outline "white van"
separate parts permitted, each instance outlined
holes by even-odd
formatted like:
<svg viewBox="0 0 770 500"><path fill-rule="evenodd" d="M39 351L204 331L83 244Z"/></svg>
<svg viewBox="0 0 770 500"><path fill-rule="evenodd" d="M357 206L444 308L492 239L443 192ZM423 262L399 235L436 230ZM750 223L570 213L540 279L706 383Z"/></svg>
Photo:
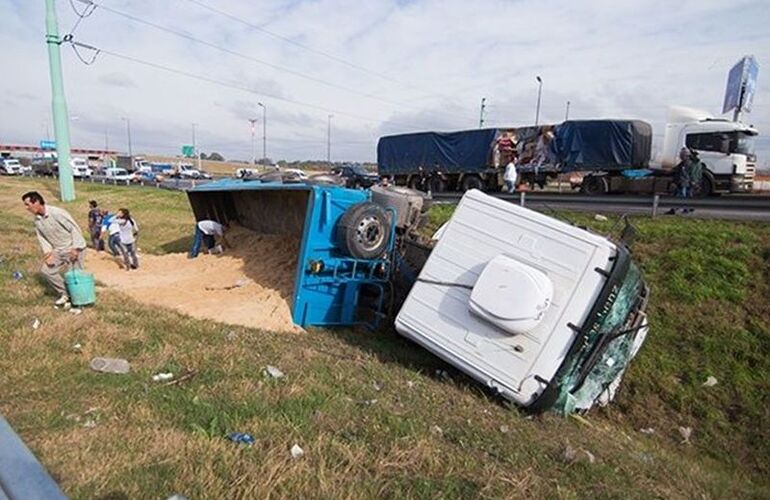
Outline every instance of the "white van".
<svg viewBox="0 0 770 500"><path fill-rule="evenodd" d="M74 157L70 160L70 164L72 168L73 176L76 178L90 178L93 174L92 168L91 170L86 159L77 157Z"/></svg>
<svg viewBox="0 0 770 500"><path fill-rule="evenodd" d="M487 195L476 189L467 192L443 231L396 318L396 330L512 402L536 410L551 409L563 413L590 409L594 403L605 404L613 398L627 365L643 343L648 330L645 311L649 291L626 248L603 237L539 213Z"/></svg>

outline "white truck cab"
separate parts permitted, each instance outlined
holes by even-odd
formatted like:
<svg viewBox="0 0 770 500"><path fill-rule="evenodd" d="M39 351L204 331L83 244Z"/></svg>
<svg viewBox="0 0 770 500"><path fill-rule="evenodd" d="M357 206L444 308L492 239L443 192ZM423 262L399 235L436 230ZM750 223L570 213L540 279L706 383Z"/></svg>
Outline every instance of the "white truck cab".
<svg viewBox="0 0 770 500"><path fill-rule="evenodd" d="M754 150L754 141L759 132L753 126L714 117L705 112L683 107L671 107L660 158L662 168L671 170L679 161L678 154L682 147L686 147L697 152L700 159L705 165L702 188L704 196L715 192L748 192L752 190L756 167L756 158Z"/></svg>
<svg viewBox="0 0 770 500"><path fill-rule="evenodd" d="M560 413L588 410L595 404L606 405L613 398L628 364L643 344L648 331L645 309L649 292L639 269L632 261L626 248L598 235L485 194L475 189L466 193L426 261L396 318L395 329L513 403L535 410L554 410Z"/></svg>
<svg viewBox="0 0 770 500"><path fill-rule="evenodd" d="M186 179L198 179L202 177L201 173L190 164L183 163L179 163L176 168L176 173L179 178Z"/></svg>
<svg viewBox="0 0 770 500"><path fill-rule="evenodd" d="M73 176L76 178L90 178L93 174L92 168L91 170L86 159L77 157L74 157L70 160L70 164L72 168Z"/></svg>

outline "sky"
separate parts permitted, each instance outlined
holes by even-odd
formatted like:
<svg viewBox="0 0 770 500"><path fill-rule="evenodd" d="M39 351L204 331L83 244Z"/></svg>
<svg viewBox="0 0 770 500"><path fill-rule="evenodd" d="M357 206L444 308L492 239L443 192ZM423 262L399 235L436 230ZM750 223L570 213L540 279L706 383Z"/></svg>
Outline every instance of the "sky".
<svg viewBox="0 0 770 500"><path fill-rule="evenodd" d="M655 147L660 143L669 105L691 106L720 116L728 70L744 55L754 54L760 66L753 111L742 118L762 131L770 131L770 0L571 0L390 0L238 0L99 0L93 13L77 22L86 5L79 0L56 0L60 35L71 33L74 41L101 49L90 65L94 51L61 44L64 83L73 146L127 151L127 118L130 122L133 153L180 154L182 145L191 143L194 127L198 149L244 160L262 156L263 113L266 109L267 156L274 160L323 160L329 151L332 161L376 161L376 140L383 135L429 130L452 131L479 127L481 98L486 98L484 126L532 125L535 121L539 76L543 79L540 124L564 121L568 101L570 119L605 118L644 119L653 125ZM35 144L53 132L44 0L0 0L1 23L0 34L0 144ZM760 135L757 146L760 167L770 168L770 136ZM249 119L257 119L254 144Z"/></svg>

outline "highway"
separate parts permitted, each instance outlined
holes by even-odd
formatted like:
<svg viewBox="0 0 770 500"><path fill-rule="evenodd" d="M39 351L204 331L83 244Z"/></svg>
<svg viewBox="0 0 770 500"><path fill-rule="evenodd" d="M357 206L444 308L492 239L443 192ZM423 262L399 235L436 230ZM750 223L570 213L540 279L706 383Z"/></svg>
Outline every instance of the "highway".
<svg viewBox="0 0 770 500"><path fill-rule="evenodd" d="M770 195L737 194L685 200L668 196L660 196L656 212L656 216L670 216L665 213L672 208L676 209L676 216L690 218L705 218L770 222ZM544 212L551 210L567 210L579 212L622 214L649 216L653 214L654 196L625 196L621 195L587 196L581 194L569 193L525 192L523 196L524 207ZM144 183L131 183L128 187L153 187L165 189L185 191L195 186L210 182L212 180L194 180L168 179L158 184ZM462 193L434 193L433 198L436 203L456 203L462 198ZM518 204L522 204L522 193L491 193L495 197ZM90 182L111 185L124 185L102 177L95 176L89 179L77 179L77 182ZM692 212L682 213L684 207L694 208Z"/></svg>

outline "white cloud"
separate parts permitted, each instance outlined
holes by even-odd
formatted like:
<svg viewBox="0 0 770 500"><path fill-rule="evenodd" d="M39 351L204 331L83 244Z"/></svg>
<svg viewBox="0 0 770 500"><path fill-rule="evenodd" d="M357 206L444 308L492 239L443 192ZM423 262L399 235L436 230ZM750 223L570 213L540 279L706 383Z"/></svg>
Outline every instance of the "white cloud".
<svg viewBox="0 0 770 500"><path fill-rule="evenodd" d="M755 53L761 66L754 112L746 119L764 130L770 129L769 77L762 76L770 67L770 35L765 34L770 12L764 0L690 0L641 2L606 0L574 2L551 0L481 0L473 3L456 0L375 1L331 0L269 0L258 4L233 0L169 0L163 3L102 0L105 6L249 56L237 57L100 9L80 23L74 38L99 48L252 90L227 88L101 53L93 65L83 66L68 47L62 45L66 95L71 113L81 118L71 124L74 145L102 147L106 129L113 147L126 149L123 116L131 117L134 150L175 153L189 140L191 123L197 123L200 147L243 159L251 155L250 117L262 117L257 100L268 106L268 154L275 159L325 158L327 114L333 114L332 154L335 159L374 160L378 136L415 130L477 127L480 97L487 97L488 126L532 124L537 91L536 74L544 80L541 121L562 121L567 100L571 101L570 118L621 117L646 119L661 131L668 105L682 104L719 112L728 68L744 54ZM36 143L50 120L50 92L42 2L0 0L5 22L0 34L0 59L5 69L0 85L5 119L0 119L0 142ZM318 51L350 62L346 64L304 49L196 5L202 3ZM66 33L76 20L67 1L58 2L61 33ZM764 140L759 162L767 161L770 149ZM275 65L306 75L309 79L275 69Z"/></svg>

